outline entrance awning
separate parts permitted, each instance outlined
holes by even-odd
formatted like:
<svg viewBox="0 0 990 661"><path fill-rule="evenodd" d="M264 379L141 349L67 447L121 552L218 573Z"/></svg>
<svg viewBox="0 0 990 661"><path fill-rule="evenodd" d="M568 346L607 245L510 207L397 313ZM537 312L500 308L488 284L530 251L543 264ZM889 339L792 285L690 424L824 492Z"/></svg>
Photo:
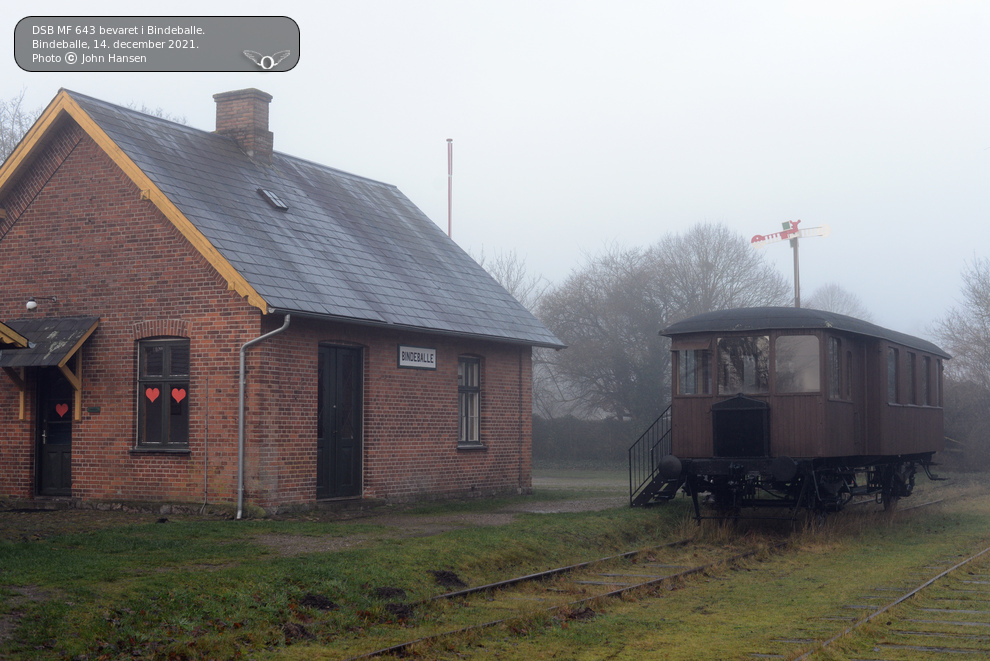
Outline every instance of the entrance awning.
<svg viewBox="0 0 990 661"><path fill-rule="evenodd" d="M74 371L68 367L68 363L99 325L99 317L44 317L9 321L0 325L0 334L4 339L0 351L0 367L20 390L20 420L25 418L25 397L26 385L23 372L24 368L37 367L58 367L75 389L74 420L81 420L82 365L81 356L76 358Z"/></svg>

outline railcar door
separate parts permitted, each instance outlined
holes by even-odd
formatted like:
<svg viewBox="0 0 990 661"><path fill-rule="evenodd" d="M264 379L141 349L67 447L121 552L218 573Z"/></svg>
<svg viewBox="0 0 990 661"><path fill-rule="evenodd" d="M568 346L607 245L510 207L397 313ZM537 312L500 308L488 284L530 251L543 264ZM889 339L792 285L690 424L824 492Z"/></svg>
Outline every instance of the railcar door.
<svg viewBox="0 0 990 661"><path fill-rule="evenodd" d="M74 390L59 369L51 368L39 369L38 391L38 407L36 439L38 461L37 468L37 490L39 495L52 496L71 496L71 484L72 410L74 399Z"/></svg>
<svg viewBox="0 0 990 661"><path fill-rule="evenodd" d="M362 442L362 371L361 350L353 347L320 346L319 354L318 419L317 446L317 498L337 498L359 496L361 492Z"/></svg>

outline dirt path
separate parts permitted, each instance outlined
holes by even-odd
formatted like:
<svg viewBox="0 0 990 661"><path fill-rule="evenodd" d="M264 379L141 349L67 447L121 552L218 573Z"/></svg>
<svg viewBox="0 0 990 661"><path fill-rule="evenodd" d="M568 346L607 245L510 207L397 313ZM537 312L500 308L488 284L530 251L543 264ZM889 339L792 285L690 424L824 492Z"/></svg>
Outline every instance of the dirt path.
<svg viewBox="0 0 990 661"><path fill-rule="evenodd" d="M628 505L628 499L624 497L605 496L576 500L539 500L523 503L517 503L495 511L481 512L421 515L406 513L371 514L357 519L362 524L384 527L383 532L372 534L360 534L338 537L281 534L261 535L257 540L285 557L306 553L339 551L384 539L422 537L473 527L506 525L514 521L517 515L522 513L551 514L568 512L595 511Z"/></svg>
<svg viewBox="0 0 990 661"><path fill-rule="evenodd" d="M628 506L628 500L621 488L614 481L570 480L563 478L535 477L534 488L552 491L563 490L590 494L586 497L573 499L553 498L537 498L522 500L498 509L479 512L456 512L421 515L399 508L385 508L343 515L339 512L312 510L298 514L300 521L350 522L382 527L380 532L340 536L279 534L260 534L256 540L282 555L336 551L387 538L422 537L470 527L508 525L521 513L546 514L600 510ZM81 533L113 527L154 522L202 520L200 516L193 514L169 514L166 518L157 513L119 510L75 509L48 510L4 509L0 502L0 540L17 542L38 541L55 535ZM296 516L284 515L279 520L293 520Z"/></svg>

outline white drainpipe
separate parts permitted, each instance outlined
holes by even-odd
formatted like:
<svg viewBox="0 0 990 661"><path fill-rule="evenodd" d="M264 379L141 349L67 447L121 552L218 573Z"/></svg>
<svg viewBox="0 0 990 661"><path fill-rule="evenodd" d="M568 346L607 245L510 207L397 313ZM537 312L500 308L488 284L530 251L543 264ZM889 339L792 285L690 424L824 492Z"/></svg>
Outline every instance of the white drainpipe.
<svg viewBox="0 0 990 661"><path fill-rule="evenodd" d="M246 380L245 353L248 348L286 330L290 322L290 315L286 313L283 325L279 328L245 343L240 350L239 395L238 459L238 479L236 520L241 520L243 509L245 437L245 396Z"/></svg>

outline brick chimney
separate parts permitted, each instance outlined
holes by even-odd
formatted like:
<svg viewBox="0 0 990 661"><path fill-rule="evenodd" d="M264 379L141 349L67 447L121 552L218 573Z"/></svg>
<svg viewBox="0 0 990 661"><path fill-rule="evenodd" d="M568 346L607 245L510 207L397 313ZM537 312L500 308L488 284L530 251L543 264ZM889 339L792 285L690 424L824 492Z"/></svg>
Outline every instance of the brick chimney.
<svg viewBox="0 0 990 661"><path fill-rule="evenodd" d="M269 106L273 96L255 88L215 94L213 97L217 105L216 120L216 133L234 138L242 150L252 159L266 163L270 163L273 150L273 133L268 130Z"/></svg>

